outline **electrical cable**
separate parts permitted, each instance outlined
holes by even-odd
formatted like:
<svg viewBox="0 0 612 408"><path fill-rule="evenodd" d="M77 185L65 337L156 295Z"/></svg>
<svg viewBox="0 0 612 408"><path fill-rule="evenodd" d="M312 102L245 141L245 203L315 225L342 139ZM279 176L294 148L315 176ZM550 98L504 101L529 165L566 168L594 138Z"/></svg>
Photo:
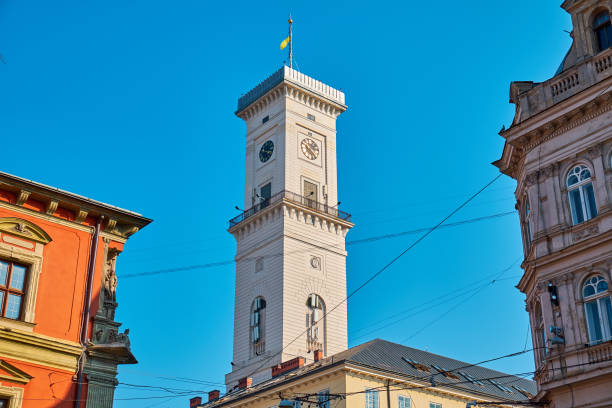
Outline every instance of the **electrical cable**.
<svg viewBox="0 0 612 408"><path fill-rule="evenodd" d="M128 274L123 274L118 277L121 279L127 279L145 276L151 276L155 275L187 271L199 269L206 269L234 264L236 261L233 259L202 264L191 265L180 267L170 268L153 271ZM346 246L357 245L387 239L397 238L402 236L420 233L428 231L435 227L428 227L394 233L379 235L346 242ZM512 214L516 214L516 211L510 211L460 221L443 225L439 228L449 228L507 216ZM271 254L260 257L245 258L240 261L254 260L262 258L272 258L289 254L286 252L284 253ZM322 248L327 249L341 249L337 246L322 246ZM300 250L288 253L290 254L310 251L310 249Z"/></svg>
<svg viewBox="0 0 612 408"><path fill-rule="evenodd" d="M482 187L480 189L452 211L435 225L428 230L402 251L355 289L347 296L330 310L325 312L320 319L312 324L316 324L338 308L367 285L379 276L412 249L437 229L445 222L468 204L475 198L501 177L502 174L500 173ZM253 370L245 377L250 377L262 368L273 358L279 355L288 347L304 335L310 329L307 328L286 344L278 351L265 358L262 363Z"/></svg>

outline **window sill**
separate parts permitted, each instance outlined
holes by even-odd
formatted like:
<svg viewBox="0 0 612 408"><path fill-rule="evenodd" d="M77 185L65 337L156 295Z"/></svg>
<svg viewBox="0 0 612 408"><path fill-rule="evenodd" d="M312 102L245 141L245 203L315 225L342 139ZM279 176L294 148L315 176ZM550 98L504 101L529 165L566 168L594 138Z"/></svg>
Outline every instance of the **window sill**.
<svg viewBox="0 0 612 408"><path fill-rule="evenodd" d="M37 325L34 323L27 322L20 320L15 320L7 318L0 317L0 329L5 328L12 329L16 329L28 332L33 332L33 328Z"/></svg>

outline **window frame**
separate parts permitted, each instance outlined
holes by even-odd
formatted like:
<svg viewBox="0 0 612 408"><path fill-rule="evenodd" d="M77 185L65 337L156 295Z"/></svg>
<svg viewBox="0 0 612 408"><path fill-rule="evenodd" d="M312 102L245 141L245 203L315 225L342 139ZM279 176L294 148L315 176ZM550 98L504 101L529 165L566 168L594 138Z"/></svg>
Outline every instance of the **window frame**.
<svg viewBox="0 0 612 408"><path fill-rule="evenodd" d="M328 388L323 390L322 390L317 393L317 407L320 408L330 408L330 389ZM322 397L327 399L323 400L321 399Z"/></svg>
<svg viewBox="0 0 612 408"><path fill-rule="evenodd" d="M380 401L379 390L375 389L366 389L364 395L365 401L365 408L380 408Z"/></svg>
<svg viewBox="0 0 612 408"><path fill-rule="evenodd" d="M398 408L411 408L411 404L412 402L410 397L405 395L398 395ZM407 406L406 404L407 401Z"/></svg>
<svg viewBox="0 0 612 408"><path fill-rule="evenodd" d="M0 258L0 262L8 264L5 286L0 281L0 293L2 293L2 299L0 302L0 317L18 321L22 320L24 313L24 302L28 289L27 285L29 272L29 266L18 262L10 261ZM8 304L9 295L20 296L19 311L16 318L6 316ZM13 274L15 266L23 267L25 270L22 282L22 289L20 290L11 287Z"/></svg>
<svg viewBox="0 0 612 408"><path fill-rule="evenodd" d="M261 355L265 353L265 311L267 306L267 302L263 296L257 296L252 300L249 316L249 338L251 347L254 355L257 356ZM257 328L257 340L255 340L255 331ZM255 316L257 316L257 322L255 322ZM264 303L259 305L258 308L257 303ZM263 347L263 351L259 349Z"/></svg>
<svg viewBox="0 0 612 408"><path fill-rule="evenodd" d="M543 311L540 302L537 302L534 309L534 329L537 349L536 350L536 354L538 358L540 365L544 365L546 362L546 358L548 354L548 348Z"/></svg>
<svg viewBox="0 0 612 408"><path fill-rule="evenodd" d="M606 50L612 46L612 19L610 13L607 9L603 9L593 14L592 22L591 26L595 41L596 51L598 53ZM600 34L606 35L607 46L603 46L606 44L602 44ZM596 25L597 20L604 15L608 18L606 20Z"/></svg>
<svg viewBox="0 0 612 408"><path fill-rule="evenodd" d="M43 255L43 249L44 245L34 241L33 250L29 250L14 245L10 245L5 242L0 242L0 259L11 262L17 263L27 267L28 272L25 281L25 294L22 300L21 311L21 318L18 320L8 318L0 317L0 325L32 332L35 325L35 308L40 276L42 269Z"/></svg>
<svg viewBox="0 0 612 408"><path fill-rule="evenodd" d="M527 250L529 250L531 246L533 239L531 220L532 216L532 211L530 205L529 198L525 195L523 206L523 212L524 232L526 237L525 241L527 245Z"/></svg>
<svg viewBox="0 0 612 408"><path fill-rule="evenodd" d="M567 193L569 207L572 225L578 225L596 217L598 214L598 207L595 195L595 188L593 184L593 172L590 167L583 163L578 163L573 165L572 165L565 178L565 186ZM584 219L580 220L578 218L578 210L575 205L572 195L573 191L578 191L578 197L580 201L580 216ZM580 180L581 174L586 169L589 173L588 178ZM578 181L570 185L568 180L573 176L577 176ZM586 191L589 185L593 195L589 197ZM590 203L591 198L595 212L593 215L591 211ZM576 174L576 169L580 170Z"/></svg>
<svg viewBox="0 0 612 408"><path fill-rule="evenodd" d="M429 404L429 408L442 408L442 404L440 403L430 401Z"/></svg>
<svg viewBox="0 0 612 408"><path fill-rule="evenodd" d="M612 294L610 290L610 283L603 274L590 275L590 276L582 282L580 295L583 303L583 308L588 341L590 345L594 345L606 342L612 340L612 316L609 315L609 311L604 309L603 303L606 299L612 303ZM597 314L599 326L602 335L600 339L593 340L593 331L595 328L589 323L593 317L588 309L590 304L595 304L597 309ZM597 292L597 288L595 288L595 293L591 295L585 296L584 291L587 286L591 285L591 281L596 278L600 278L596 283L605 282L607 289L603 291Z"/></svg>

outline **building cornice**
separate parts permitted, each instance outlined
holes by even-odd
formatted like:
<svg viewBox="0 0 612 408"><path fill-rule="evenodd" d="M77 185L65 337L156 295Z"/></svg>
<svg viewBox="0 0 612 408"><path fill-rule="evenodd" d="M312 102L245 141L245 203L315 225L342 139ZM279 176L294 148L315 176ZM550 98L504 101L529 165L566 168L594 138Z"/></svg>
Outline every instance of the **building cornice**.
<svg viewBox="0 0 612 408"><path fill-rule="evenodd" d="M0 331L0 357L4 357L17 360L26 361L35 364L71 371L76 370L78 359L83 349L78 343L45 336L35 333L24 332L16 329L2 328Z"/></svg>
<svg viewBox="0 0 612 408"><path fill-rule="evenodd" d="M103 216L106 220L103 226L105 234L112 236L116 239L124 240L151 222L151 220L135 213L102 203L61 190L5 173L0 172L0 189L14 194L16 198L15 202L0 201L0 207L39 218L62 225L85 231L91 231L93 227L86 223L86 218L91 217L97 218ZM43 210L37 210L26 207L28 200L35 200L45 205ZM59 207L74 214L74 219L67 219L55 214Z"/></svg>
<svg viewBox="0 0 612 408"><path fill-rule="evenodd" d="M541 144L584 124L612 109L612 93L609 89L612 85L612 77L610 79L597 84L577 94L507 130L499 133L506 141L501 158L493 163L505 174L517 179L518 175L517 169L520 160L529 152Z"/></svg>

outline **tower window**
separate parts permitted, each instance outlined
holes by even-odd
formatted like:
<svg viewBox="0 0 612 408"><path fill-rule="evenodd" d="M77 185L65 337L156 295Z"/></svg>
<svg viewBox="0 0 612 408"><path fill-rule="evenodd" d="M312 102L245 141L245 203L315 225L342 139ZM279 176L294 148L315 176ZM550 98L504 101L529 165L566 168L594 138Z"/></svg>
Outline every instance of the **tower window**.
<svg viewBox="0 0 612 408"><path fill-rule="evenodd" d="M307 114L307 118L308 120L315 121L315 116L311 114Z"/></svg>
<svg viewBox="0 0 612 408"><path fill-rule="evenodd" d="M607 11L601 13L596 16L593 22L593 28L594 32L597 42L598 47L598 51L602 51L609 48L612 44L612 27L609 15Z"/></svg>
<svg viewBox="0 0 612 408"><path fill-rule="evenodd" d="M612 307L608 284L602 276L598 275L587 280L583 287L583 297L589 337L591 344L593 344L612 339Z"/></svg>
<svg viewBox="0 0 612 408"><path fill-rule="evenodd" d="M316 208L318 201L318 186L315 184L306 180L304 180L303 192L305 200L304 204L312 208Z"/></svg>
<svg viewBox="0 0 612 408"><path fill-rule="evenodd" d="M270 204L271 192L271 183L267 183L260 188L259 196L260 202L260 208L262 209L266 207Z"/></svg>
<svg viewBox="0 0 612 408"><path fill-rule="evenodd" d="M251 341L253 345L253 351L255 355L261 355L265 350L265 344L263 340L263 334L265 319L265 315L266 301L261 297L257 297L253 302L251 310L250 333L251 331Z"/></svg>
<svg viewBox="0 0 612 408"><path fill-rule="evenodd" d="M325 322L325 306L321 297L315 294L311 294L308 298L306 303L307 309L306 319L307 335L307 350L310 351L321 350L324 354Z"/></svg>
<svg viewBox="0 0 612 408"><path fill-rule="evenodd" d="M567 185L571 212L574 225L581 223L594 217L597 215L597 211L590 170L585 165L578 165L571 170L567 178Z"/></svg>
<svg viewBox="0 0 612 408"><path fill-rule="evenodd" d="M264 124L269 121L269 115L266 115L262 120L262 124Z"/></svg>

